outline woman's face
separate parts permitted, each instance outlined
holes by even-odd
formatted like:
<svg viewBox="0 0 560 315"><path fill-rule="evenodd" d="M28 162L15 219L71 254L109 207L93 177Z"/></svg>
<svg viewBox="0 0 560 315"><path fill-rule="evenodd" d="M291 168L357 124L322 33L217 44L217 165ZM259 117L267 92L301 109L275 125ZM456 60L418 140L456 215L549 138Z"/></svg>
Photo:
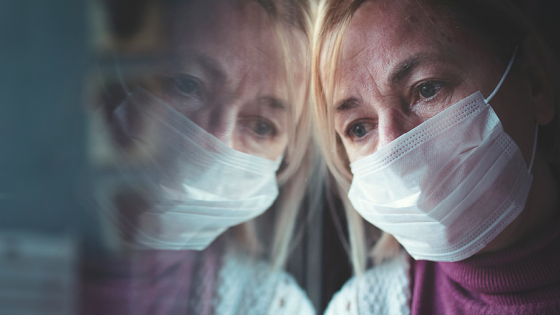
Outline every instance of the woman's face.
<svg viewBox="0 0 560 315"><path fill-rule="evenodd" d="M191 1L187 3L174 5L168 13L169 21L169 52L164 61L157 66L154 93L181 113L235 150L272 160L279 158L286 148L288 141L289 114L291 103L287 97L284 78L280 71L282 67L282 61L272 24L264 9L255 3L232 1L213 0L211 1Z"/></svg>
<svg viewBox="0 0 560 315"><path fill-rule="evenodd" d="M367 2L360 7L351 21L344 41L340 66L335 86L333 108L336 132L341 139L350 161L354 162L375 152L382 147L458 101L478 91L487 98L495 88L505 71L506 63L495 56L488 44L474 34L454 23L444 14L421 2L401 0ZM506 80L491 103L506 131L521 148L526 161L530 159L534 133L534 117L530 103L530 86L511 71Z"/></svg>

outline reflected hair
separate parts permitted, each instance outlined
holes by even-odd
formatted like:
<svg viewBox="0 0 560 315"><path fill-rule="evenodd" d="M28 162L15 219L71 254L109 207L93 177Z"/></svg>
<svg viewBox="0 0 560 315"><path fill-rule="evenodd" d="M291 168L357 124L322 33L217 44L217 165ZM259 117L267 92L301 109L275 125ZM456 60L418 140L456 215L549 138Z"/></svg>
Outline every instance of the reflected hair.
<svg viewBox="0 0 560 315"><path fill-rule="evenodd" d="M280 190L278 198L271 208L273 233L269 255L273 268L279 269L284 267L291 251L296 246L294 236L298 214L305 206L309 209L308 213L312 214L319 206L318 200L321 181L316 175L319 164L319 156L313 136L312 115L310 104L309 80L311 67L309 59L312 24L311 3L306 0L243 0L257 2L264 8L272 22L281 51L283 75L286 80L288 97L291 101L300 102L297 106L291 106L292 110L301 106L301 113L298 120L294 110L290 111L290 121L297 122L288 130L289 140L281 167L277 174ZM244 243L252 246L252 251L261 246L256 232L247 233ZM243 228L247 231L255 230L254 226L255 220L244 224ZM304 203L305 196L312 199Z"/></svg>

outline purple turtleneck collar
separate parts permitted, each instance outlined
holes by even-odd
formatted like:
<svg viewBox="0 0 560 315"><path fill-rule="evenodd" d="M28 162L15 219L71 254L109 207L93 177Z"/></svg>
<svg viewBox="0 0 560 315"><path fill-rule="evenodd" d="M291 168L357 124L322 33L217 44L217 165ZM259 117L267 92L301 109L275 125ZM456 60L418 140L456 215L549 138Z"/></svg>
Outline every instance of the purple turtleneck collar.
<svg viewBox="0 0 560 315"><path fill-rule="evenodd" d="M459 262L449 263L411 260L411 270L412 314L560 314L560 218L558 218L539 234L519 244L504 250L472 257Z"/></svg>

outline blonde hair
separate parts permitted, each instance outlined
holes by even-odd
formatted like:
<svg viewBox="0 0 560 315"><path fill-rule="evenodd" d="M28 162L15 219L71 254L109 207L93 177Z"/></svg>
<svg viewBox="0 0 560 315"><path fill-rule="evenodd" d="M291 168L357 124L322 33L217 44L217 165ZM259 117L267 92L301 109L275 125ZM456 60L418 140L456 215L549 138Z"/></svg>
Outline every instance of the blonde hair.
<svg viewBox="0 0 560 315"><path fill-rule="evenodd" d="M319 143L326 163L335 180L346 211L351 249L351 256L354 272L360 274L366 269L368 257L373 258L375 264L395 256L400 247L394 238L384 232L379 238L379 232L371 240L366 238L367 229L373 229L359 215L352 206L347 197L352 178L349 166L349 161L341 141L334 128L333 107L333 95L337 77L337 68L345 35L351 20L355 13L364 2L373 0L324 0L319 4L317 19L315 24L312 45L312 93L314 104L314 113ZM471 6L476 9L482 7L487 10L472 10L471 15L467 15L467 19L480 14L499 14L502 18L499 22L505 21L504 32L496 29L496 34L490 32L489 39L507 47L498 47L507 52L520 43L512 41L525 39L530 35L537 36L537 49L542 53L548 75L555 87L558 87L558 63L549 49L520 11L505 0L463 2L459 1L425 0L449 14L466 11L465 7ZM552 149L547 152L549 165L560 165L560 130L557 117L553 123L542 128L544 134L539 139L539 147L547 147L551 144ZM465 20L465 15L455 14L454 18L465 25L471 22ZM559 98L556 94L556 116L560 110ZM375 244L368 254L369 242L374 240ZM515 30L514 39L508 34L513 26ZM467 26L473 28L479 22L479 19ZM490 22L495 16L486 17Z"/></svg>
<svg viewBox="0 0 560 315"><path fill-rule="evenodd" d="M259 219L247 222L235 228L238 236L243 235L237 240L256 256L262 252L262 235L270 232L269 227L272 225L273 232L270 249L268 255L274 269L283 268L289 256L295 245L292 245L298 216L303 207L308 207L310 214L317 210L319 203L321 180L317 175L320 164L320 157L313 138L313 121L310 106L309 85L302 86L302 82L309 82L310 70L310 64L309 60L312 23L311 5L308 1L294 0L248 0L257 2L264 8L272 22L282 54L283 72L287 82L287 92L290 100L300 100L300 104L292 104L290 113L292 121L296 122L294 128L289 128L289 141L281 167L277 174L280 191L277 200L267 212L272 224ZM301 106L301 114L296 118L295 109ZM304 203L306 195L312 199ZM259 232L259 228L266 231Z"/></svg>

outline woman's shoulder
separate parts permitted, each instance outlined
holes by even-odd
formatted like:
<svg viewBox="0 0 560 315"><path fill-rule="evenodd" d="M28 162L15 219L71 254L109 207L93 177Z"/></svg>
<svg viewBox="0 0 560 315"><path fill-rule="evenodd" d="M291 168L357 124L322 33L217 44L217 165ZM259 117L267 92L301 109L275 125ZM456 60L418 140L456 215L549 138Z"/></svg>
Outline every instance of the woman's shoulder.
<svg viewBox="0 0 560 315"><path fill-rule="evenodd" d="M274 270L267 262L254 259L246 255L235 253L230 253L225 255L219 275L218 302L216 306L216 314L300 314L304 315L311 314L316 314L311 302L292 276L282 270Z"/></svg>
<svg viewBox="0 0 560 315"><path fill-rule="evenodd" d="M353 277L343 286L341 290L334 295L324 315L361 314L359 315L382 314L410 314L410 308L409 304L410 298L409 259L407 253L401 253L398 257L368 270L362 275Z"/></svg>

